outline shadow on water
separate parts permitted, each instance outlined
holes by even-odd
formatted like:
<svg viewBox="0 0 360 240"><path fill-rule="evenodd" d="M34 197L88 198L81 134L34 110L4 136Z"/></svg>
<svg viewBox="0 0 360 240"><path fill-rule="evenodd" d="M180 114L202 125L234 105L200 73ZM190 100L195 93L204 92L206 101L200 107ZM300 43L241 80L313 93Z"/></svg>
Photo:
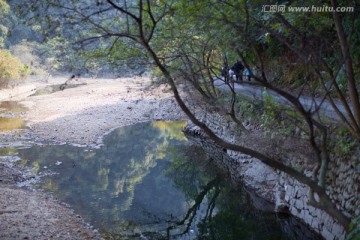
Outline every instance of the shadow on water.
<svg viewBox="0 0 360 240"><path fill-rule="evenodd" d="M104 138L104 146L99 149L92 150L66 145L33 146L27 149L19 149L18 153L23 165L33 166L36 173L47 171L58 173L47 177L37 187L53 194L61 200L69 204L87 221L99 229L106 239L310 239L318 239L304 227L300 230L303 237L293 230L301 225L291 223L289 218L281 219L270 213L261 212L252 206L249 195L244 191L232 188L227 179L211 165L208 158L201 149L188 143L181 130L185 122L153 122L118 128Z"/></svg>

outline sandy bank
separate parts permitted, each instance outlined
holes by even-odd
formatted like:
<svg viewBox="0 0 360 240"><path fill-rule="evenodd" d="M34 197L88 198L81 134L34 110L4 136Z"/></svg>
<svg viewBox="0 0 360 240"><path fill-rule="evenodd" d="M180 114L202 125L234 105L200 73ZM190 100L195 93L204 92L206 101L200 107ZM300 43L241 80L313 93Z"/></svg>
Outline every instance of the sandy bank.
<svg viewBox="0 0 360 240"><path fill-rule="evenodd" d="M34 81L22 86L0 91L0 101L8 100L21 102L29 109L16 114L26 120L27 129L22 131L20 136L13 132L0 133L0 139L4 142L8 142L14 146L14 142L23 139L30 139L40 142L67 143L95 147L101 144L102 137L114 128L139 122L158 120L176 120L185 118L172 97L166 86L151 87L151 80L145 77L112 79L89 79L85 78L77 79L76 83L83 84L73 88L67 88L63 91L59 91L49 94L34 96L28 96L40 89L64 83L66 78L51 78L46 82ZM61 204L54 199L42 193L16 188L15 182L21 181L22 175L15 167L0 162L0 239L97 239L101 238L98 234L86 226L80 218L67 207ZM2 146L7 146L3 142Z"/></svg>
<svg viewBox="0 0 360 240"><path fill-rule="evenodd" d="M101 136L114 128L139 122L155 120L172 120L185 118L177 106L169 91L163 86L152 88L150 79L145 77L138 78L102 79L78 79L78 82L86 84L75 88L71 88L56 92L51 94L28 97L21 101L25 105L29 107L29 111L25 112L24 116L30 129L29 132L32 137L38 140L46 140L84 145L92 145L101 143ZM65 78L50 79L49 84L54 84L64 82Z"/></svg>

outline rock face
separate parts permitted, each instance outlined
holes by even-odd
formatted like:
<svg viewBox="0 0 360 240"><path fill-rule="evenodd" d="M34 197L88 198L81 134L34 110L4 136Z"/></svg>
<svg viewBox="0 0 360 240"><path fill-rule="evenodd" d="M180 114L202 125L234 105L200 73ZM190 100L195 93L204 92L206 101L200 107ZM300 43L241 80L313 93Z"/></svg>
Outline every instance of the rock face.
<svg viewBox="0 0 360 240"><path fill-rule="evenodd" d="M219 167L227 169L232 180L236 183L242 183L247 187L253 189L256 194L274 205L273 211L284 212L288 212L302 220L311 228L328 240L345 239L346 231L339 223L325 212L308 205L308 197L309 187L299 182L285 173L276 170L266 165L257 159L251 157L238 152L231 151L223 149L207 138L203 132L196 126L189 122L184 131L187 137L196 144L201 145ZM327 180L327 192L340 210L351 218L358 215L360 211L360 173L356 171L356 167L342 162L338 163L331 162L326 176ZM222 124L223 118L214 116L216 121L206 122L212 129L215 132L226 140L233 143L235 142L234 132L229 132L229 123ZM333 168L333 164L341 165Z"/></svg>

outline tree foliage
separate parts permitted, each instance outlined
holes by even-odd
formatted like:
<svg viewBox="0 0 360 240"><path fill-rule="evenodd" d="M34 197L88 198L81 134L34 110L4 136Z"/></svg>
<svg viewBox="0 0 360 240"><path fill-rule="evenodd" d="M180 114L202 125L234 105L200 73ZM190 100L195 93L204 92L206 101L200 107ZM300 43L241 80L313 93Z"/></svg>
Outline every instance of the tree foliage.
<svg viewBox="0 0 360 240"><path fill-rule="evenodd" d="M0 0L0 23L1 21L0 28L0 47L4 47L4 42L8 33L8 28L6 25L7 17L10 12L10 8L6 1L4 0Z"/></svg>
<svg viewBox="0 0 360 240"><path fill-rule="evenodd" d="M358 6L352 1L342 1L340 6L353 6L355 11L351 13L285 12L262 12L264 1L228 0L224 1L208 0L193 1L183 0L162 1L156 0L123 1L117 0L43 1L26 1L21 8L33 10L28 14L29 19L37 19L42 25L47 37L60 36L74 39L78 48L82 51L95 53L99 49L115 63L122 52L124 42L130 42L148 56L154 66L170 86L179 105L193 123L201 128L211 139L224 148L244 153L257 158L267 164L290 175L311 188L310 204L327 212L347 228L349 220L332 202L326 192L325 176L331 157L335 156L331 148L332 141L337 141L341 136L337 130L337 126L342 126L356 143L360 140L359 63L359 18ZM202 100L196 103L201 105L203 111L209 110L228 114L245 136L252 129L246 129L244 125L243 113L239 112L242 102L235 90L233 82L223 81L219 76L219 71L224 61L233 62L240 59L247 68L258 69L251 74L254 81L237 83L256 88L260 87L275 93L286 101L287 107L286 111L278 111L273 119L275 125L281 123L281 128L298 128L315 160L311 177L300 171L283 157L265 154L255 147L228 142L216 133L192 105L193 97L198 93ZM322 113L325 104L329 105L337 115L335 123ZM227 99L215 86L215 81L220 81L229 91ZM178 88L185 85L190 87L190 95L180 94ZM286 7L303 6L304 2L294 1L286 4ZM335 8L340 4L335 0L327 4ZM305 1L309 6L316 5L318 1ZM303 100L302 96L309 99L307 105ZM314 193L321 199L316 202Z"/></svg>
<svg viewBox="0 0 360 240"><path fill-rule="evenodd" d="M12 84L15 80L25 76L28 75L29 68L28 67L23 65L19 59L11 54L8 50L0 49L0 86L2 87L6 87L12 85Z"/></svg>

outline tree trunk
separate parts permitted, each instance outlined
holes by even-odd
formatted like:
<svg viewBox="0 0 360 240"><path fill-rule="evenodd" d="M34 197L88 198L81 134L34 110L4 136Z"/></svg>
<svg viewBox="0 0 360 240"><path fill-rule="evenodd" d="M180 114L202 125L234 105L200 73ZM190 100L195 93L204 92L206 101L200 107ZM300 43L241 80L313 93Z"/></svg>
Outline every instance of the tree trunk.
<svg viewBox="0 0 360 240"><path fill-rule="evenodd" d="M355 80L353 65L349 49L348 41L347 41L345 33L340 15L337 11L333 11L333 17L340 44L345 65L346 76L349 89L349 95L353 109L356 121L357 127L356 125L357 134L360 139L359 124L360 126L360 107L359 96ZM336 0L331 0L331 2L333 9L337 9L338 5Z"/></svg>

